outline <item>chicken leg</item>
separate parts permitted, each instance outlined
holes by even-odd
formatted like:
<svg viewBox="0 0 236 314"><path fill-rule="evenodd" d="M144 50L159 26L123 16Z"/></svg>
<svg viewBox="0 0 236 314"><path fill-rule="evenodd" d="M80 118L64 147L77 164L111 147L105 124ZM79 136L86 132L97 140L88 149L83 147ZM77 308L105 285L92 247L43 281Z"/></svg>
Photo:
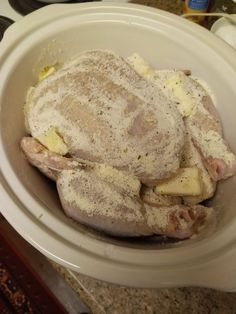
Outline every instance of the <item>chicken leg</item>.
<svg viewBox="0 0 236 314"><path fill-rule="evenodd" d="M169 206L162 206L158 207L149 205L143 202L140 197L140 184L139 180L122 171L108 167L104 165L63 157L55 153L49 151L36 140L30 137L24 137L21 142L21 147L30 163L35 166L45 174L55 180L62 205L66 215L81 223L114 236L144 236L158 234L181 239L189 238L196 231L198 226L203 224L213 214L212 209L199 205L190 207L181 204Z"/></svg>

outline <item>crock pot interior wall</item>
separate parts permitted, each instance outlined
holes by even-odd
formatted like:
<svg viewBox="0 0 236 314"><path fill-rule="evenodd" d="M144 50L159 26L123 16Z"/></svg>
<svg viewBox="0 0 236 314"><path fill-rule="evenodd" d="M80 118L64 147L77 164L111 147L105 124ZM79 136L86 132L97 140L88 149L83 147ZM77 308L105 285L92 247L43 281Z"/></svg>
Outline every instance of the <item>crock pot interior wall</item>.
<svg viewBox="0 0 236 314"><path fill-rule="evenodd" d="M16 174L31 194L37 197L48 210L53 211L61 220L67 220L62 211L55 189L52 184L27 163L19 149L19 141L25 134L23 111L23 105L27 89L37 81L38 70L48 64L60 63L72 57L81 51L94 48L111 49L126 57L134 52L138 52L156 68L173 68L190 69L197 76L208 82L217 97L217 107L225 127L225 134L231 145L232 149L236 152L236 142L234 137L235 127L234 117L236 93L227 75L227 71L231 71L222 58L217 56L214 51L201 43L196 39L197 48L188 45L188 35L173 27L170 39L169 32L165 31L165 27L172 27L160 24L160 28L155 30L138 25L114 23L104 21L96 23L80 25L75 23L74 26L63 31L55 26L50 29L42 31L41 34L46 33L37 41L37 34L31 34L32 40L28 39L31 44L25 47L25 52L15 65L14 69L5 82L5 87L1 112L1 131L6 151L10 162ZM236 198L235 192L236 184L236 179L232 178L220 185L218 194L212 202L224 214L219 221L218 230L225 227L234 217ZM67 219L73 228L85 229ZM203 57L203 53L208 53L208 59ZM107 238L100 235L101 239L107 240ZM91 232L91 236L95 236L95 233ZM23 40L20 45L24 44ZM222 73L222 65L224 70Z"/></svg>

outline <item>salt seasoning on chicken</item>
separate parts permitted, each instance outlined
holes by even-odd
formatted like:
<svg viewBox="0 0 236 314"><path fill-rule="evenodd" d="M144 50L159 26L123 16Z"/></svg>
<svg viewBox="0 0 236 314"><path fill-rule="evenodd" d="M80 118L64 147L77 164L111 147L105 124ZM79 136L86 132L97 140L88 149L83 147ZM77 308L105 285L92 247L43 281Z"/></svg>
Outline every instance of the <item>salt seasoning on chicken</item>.
<svg viewBox="0 0 236 314"><path fill-rule="evenodd" d="M105 170L106 166L84 161L79 161L76 159L64 157L49 151L36 140L31 137L24 137L21 142L21 147L31 164L37 167L41 171L52 179L56 181L57 187L62 205L66 215L81 223L114 236L144 236L157 234L182 239L188 238L196 232L196 227L201 225L210 217L209 213L210 209L206 207L200 206L191 208L191 207L179 204L175 205L174 197L172 199L173 203L165 204L158 206L154 206L144 203L140 197L138 180L121 171L114 169L115 173L119 172L119 174L111 179L110 171L112 170L110 166ZM124 186L125 181L129 183Z"/></svg>
<svg viewBox="0 0 236 314"><path fill-rule="evenodd" d="M66 64L60 69L42 81L32 90L28 106L28 122L31 135L47 146L45 139L50 129L55 129L58 134L62 136L63 140L72 156L102 163L121 169L129 170L132 174L137 176L143 183L152 184L158 180L168 177L179 169L182 148L184 144L184 126L181 116L176 108L163 94L160 88L142 77L121 57L110 51L94 50L81 53L73 62Z"/></svg>

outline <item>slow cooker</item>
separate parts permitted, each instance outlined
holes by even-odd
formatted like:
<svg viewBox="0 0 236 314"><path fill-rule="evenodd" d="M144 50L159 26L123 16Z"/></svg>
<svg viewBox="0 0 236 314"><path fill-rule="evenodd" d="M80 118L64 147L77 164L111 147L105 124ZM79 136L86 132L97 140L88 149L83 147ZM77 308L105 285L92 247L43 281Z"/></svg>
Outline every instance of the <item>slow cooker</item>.
<svg viewBox="0 0 236 314"><path fill-rule="evenodd" d="M236 152L236 119L236 53L232 48L201 27L182 18L166 12L138 5L113 3L91 2L93 3L49 5L26 16L8 28L0 45L0 75L1 79L0 90L0 188L1 212L14 228L30 243L49 258L75 271L109 282L136 287L162 288L166 287L199 286L231 291L236 289L236 176L219 184L216 195L208 204L217 210L217 224L192 239L175 243L170 242L164 243L154 239L125 240L111 238L91 230L67 218L62 211L55 188L35 169L28 164L20 150L19 145L20 140L26 133L24 124L23 109L24 100L28 89L37 82L37 77L40 69L49 64L62 63L71 59L81 51L97 48L112 50L125 57L137 52L153 66L158 69L168 69L175 68L191 70L194 75L207 82L215 96L216 106L221 118L224 130L224 135L234 152Z"/></svg>

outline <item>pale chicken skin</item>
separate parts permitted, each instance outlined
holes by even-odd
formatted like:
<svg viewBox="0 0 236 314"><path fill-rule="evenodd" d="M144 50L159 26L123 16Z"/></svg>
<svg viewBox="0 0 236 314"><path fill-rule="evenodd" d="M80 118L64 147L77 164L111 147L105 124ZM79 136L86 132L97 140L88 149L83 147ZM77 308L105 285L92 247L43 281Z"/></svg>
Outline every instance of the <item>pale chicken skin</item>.
<svg viewBox="0 0 236 314"><path fill-rule="evenodd" d="M62 205L65 212L68 216L84 224L112 235L117 236L144 236L157 234L182 239L188 238L196 232L197 228L212 217L212 209L198 205L192 207L180 204L178 200L174 198L169 202L160 202L155 206L143 202L140 196L140 189L141 185L139 180L122 171L103 165L89 162L88 163L64 157L49 151L36 140L31 137L24 137L21 142L21 147L31 164L35 166L45 174L56 181L57 187ZM114 175L111 180L111 171L114 171ZM105 171L107 167L109 167L109 172Z"/></svg>
<svg viewBox="0 0 236 314"><path fill-rule="evenodd" d="M31 90L26 104L27 112L27 122L30 134L40 141L50 128L54 128L63 139L71 156L102 163L121 169L127 170L138 178L141 182L152 186L159 180L167 177L176 172L179 167L181 158L181 152L184 144L185 128L180 114L173 103L166 98L158 86L149 82L138 74L123 58L109 51L96 50L83 53L73 62L64 66L53 74L37 84L35 88Z"/></svg>

